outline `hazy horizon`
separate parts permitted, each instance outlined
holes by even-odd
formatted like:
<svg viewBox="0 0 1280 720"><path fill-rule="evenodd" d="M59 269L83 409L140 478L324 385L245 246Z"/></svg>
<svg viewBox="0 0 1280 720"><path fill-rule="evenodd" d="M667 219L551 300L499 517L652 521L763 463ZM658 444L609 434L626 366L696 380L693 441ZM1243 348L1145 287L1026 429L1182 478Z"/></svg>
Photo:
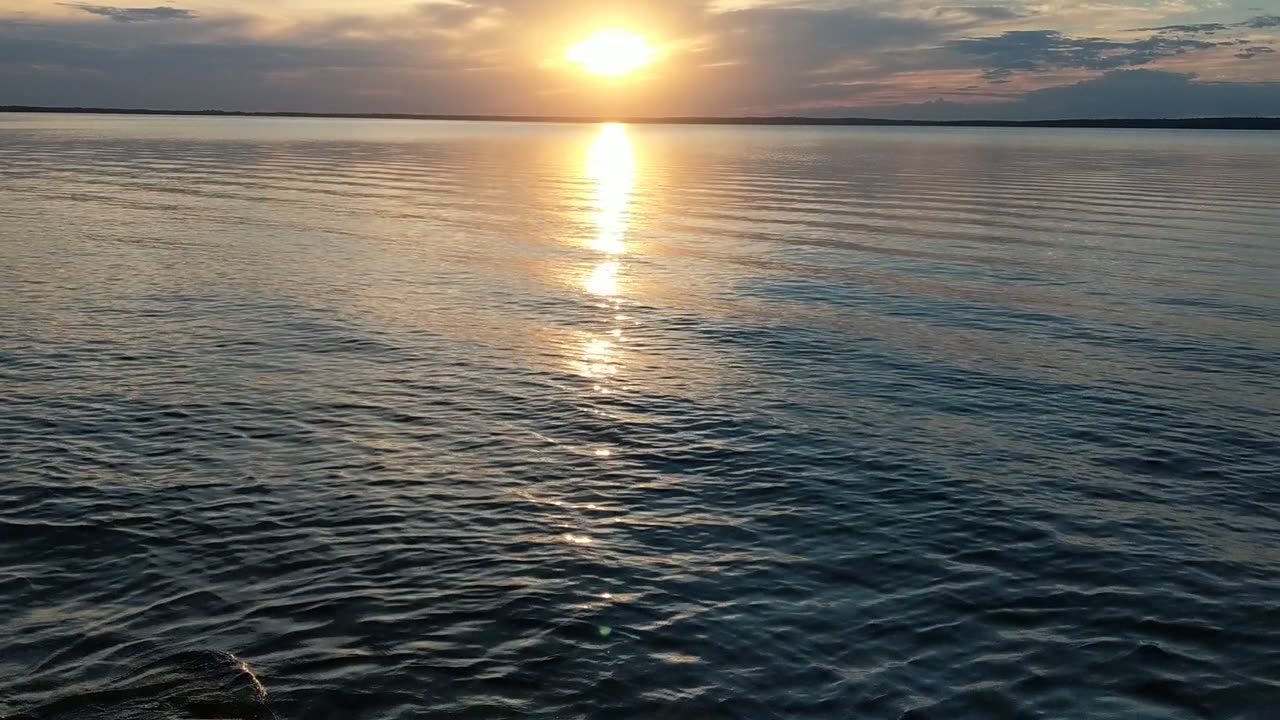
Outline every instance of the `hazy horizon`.
<svg viewBox="0 0 1280 720"><path fill-rule="evenodd" d="M1082 6L1045 2L888 2L884 0L598 3L571 0L376 1L354 10L331 0L285 0L265 9L244 0L178 0L170 4L115 5L41 0L0 0L0 104L199 110L545 116L795 116L938 120L1025 120L1122 117L1140 118L1280 115L1280 2L1249 0L1219 2L1126 0ZM565 59L565 50L598 28L622 28L642 35L654 48L654 59L622 78L588 77Z"/></svg>
<svg viewBox="0 0 1280 720"><path fill-rule="evenodd" d="M296 111L287 109L252 111L229 108L177 108L165 109L125 107L0 105L0 114L138 116L201 117L415 121L498 122L528 123L697 125L871 127L1020 127L1100 129L1275 129L1280 115L1236 115L1164 117L1064 117L1029 120L1014 120L979 117L959 119L928 119L894 118L871 115L686 115L682 116L532 115Z"/></svg>

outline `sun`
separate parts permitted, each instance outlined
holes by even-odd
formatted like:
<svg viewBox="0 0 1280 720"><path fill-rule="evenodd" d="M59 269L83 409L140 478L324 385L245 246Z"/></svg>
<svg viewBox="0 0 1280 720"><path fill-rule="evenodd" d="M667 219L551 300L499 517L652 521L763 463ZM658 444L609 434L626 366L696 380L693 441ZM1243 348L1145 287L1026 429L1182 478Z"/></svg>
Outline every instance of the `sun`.
<svg viewBox="0 0 1280 720"><path fill-rule="evenodd" d="M591 74L609 77L618 77L627 74L652 62L658 52L643 36L629 31L614 29L597 30L580 42L568 49L565 58Z"/></svg>

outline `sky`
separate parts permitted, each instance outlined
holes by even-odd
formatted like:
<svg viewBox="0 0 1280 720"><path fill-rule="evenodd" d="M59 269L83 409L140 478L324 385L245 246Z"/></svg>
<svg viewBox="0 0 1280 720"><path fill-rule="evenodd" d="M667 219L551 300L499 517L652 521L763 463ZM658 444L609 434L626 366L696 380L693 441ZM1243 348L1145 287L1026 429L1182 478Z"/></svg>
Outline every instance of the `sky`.
<svg viewBox="0 0 1280 720"><path fill-rule="evenodd" d="M982 0L659 0L623 2L600 0L158 0L126 5L38 0L0 0L0 105L525 115L804 115L940 119L1280 115L1280 0L1098 0L986 2ZM593 77L564 60L565 49L598 28L622 28L643 34L659 51L655 63L621 79Z"/></svg>

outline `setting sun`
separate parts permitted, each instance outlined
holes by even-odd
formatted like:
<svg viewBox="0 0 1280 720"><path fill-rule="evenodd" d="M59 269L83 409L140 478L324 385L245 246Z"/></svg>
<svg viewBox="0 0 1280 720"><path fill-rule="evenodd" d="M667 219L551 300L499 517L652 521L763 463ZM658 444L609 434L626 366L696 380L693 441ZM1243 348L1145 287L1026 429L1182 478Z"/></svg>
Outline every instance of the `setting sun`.
<svg viewBox="0 0 1280 720"><path fill-rule="evenodd" d="M657 50L640 35L626 30L598 30L569 49L565 54L568 60L591 74L612 77L618 77L629 73L652 62Z"/></svg>

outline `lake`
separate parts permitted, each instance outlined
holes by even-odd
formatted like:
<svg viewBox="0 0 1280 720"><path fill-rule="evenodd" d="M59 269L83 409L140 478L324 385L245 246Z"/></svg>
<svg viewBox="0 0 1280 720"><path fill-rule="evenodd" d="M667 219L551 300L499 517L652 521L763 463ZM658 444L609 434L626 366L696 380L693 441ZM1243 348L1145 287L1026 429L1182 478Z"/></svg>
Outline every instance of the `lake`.
<svg viewBox="0 0 1280 720"><path fill-rule="evenodd" d="M1280 135L1249 132L566 125L312 119L0 115L0 715L25 718L547 718L1266 718L1280 700Z"/></svg>

